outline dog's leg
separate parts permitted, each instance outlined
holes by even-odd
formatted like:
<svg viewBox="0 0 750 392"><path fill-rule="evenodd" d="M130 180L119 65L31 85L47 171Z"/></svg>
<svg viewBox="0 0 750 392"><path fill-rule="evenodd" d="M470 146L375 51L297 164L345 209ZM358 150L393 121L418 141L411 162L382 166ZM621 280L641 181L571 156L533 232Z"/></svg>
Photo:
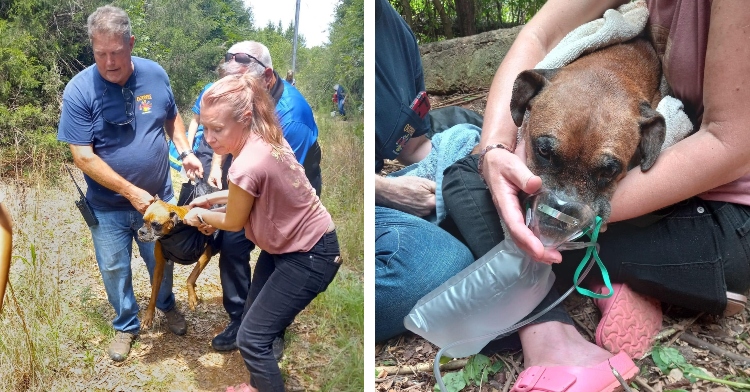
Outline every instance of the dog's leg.
<svg viewBox="0 0 750 392"><path fill-rule="evenodd" d="M152 282L152 290L148 307L145 316L143 317L142 324L145 329L151 328L154 317L156 301L164 273L166 259L165 261L162 251L161 243L157 240L154 249L154 255L156 262L153 273Z"/></svg>
<svg viewBox="0 0 750 392"><path fill-rule="evenodd" d="M212 248L209 244L204 250L190 275L187 280L188 304L191 310L194 311L198 303L198 299L195 291L196 283L197 279L204 269L210 260Z"/></svg>

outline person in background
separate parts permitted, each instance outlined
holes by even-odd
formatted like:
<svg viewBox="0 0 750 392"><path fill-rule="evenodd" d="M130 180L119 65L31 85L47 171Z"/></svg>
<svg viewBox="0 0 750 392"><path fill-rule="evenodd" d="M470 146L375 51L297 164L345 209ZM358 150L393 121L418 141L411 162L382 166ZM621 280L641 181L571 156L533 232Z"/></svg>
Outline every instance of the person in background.
<svg viewBox="0 0 750 392"><path fill-rule="evenodd" d="M133 292L131 264L132 260L132 243L134 239L151 277L155 266L154 244L137 240L137 229L143 225L142 215L157 195L161 200L173 201L174 197L169 173L167 144L164 134L173 139L188 175L202 177L202 168L187 142L183 123L177 109L168 76L162 67L150 60L132 56L135 38L132 34L129 17L122 9L103 5L88 17L88 34L96 62L72 78L65 88L57 138L69 144L75 165L82 170L88 187L86 197L100 223L90 227L97 261L108 299L115 312L113 323L116 334L107 351L113 361L123 361L128 357L132 343L140 332L139 308ZM167 263L156 306L165 314L170 332L183 336L187 329L185 319L176 306L172 288L173 263Z"/></svg>
<svg viewBox="0 0 750 392"><path fill-rule="evenodd" d="M339 114L344 117L346 116L345 108L344 107L346 99L346 94L342 86L338 84L333 86L334 94L334 102L337 106Z"/></svg>

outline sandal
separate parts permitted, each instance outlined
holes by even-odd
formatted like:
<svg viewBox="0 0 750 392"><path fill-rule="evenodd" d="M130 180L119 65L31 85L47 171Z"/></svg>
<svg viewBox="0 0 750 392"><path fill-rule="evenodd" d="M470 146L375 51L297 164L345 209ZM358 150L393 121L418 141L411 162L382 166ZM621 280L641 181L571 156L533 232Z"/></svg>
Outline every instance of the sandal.
<svg viewBox="0 0 750 392"><path fill-rule="evenodd" d="M543 367L539 366L533 366L520 373L511 391L512 392L606 392L623 391L623 385L615 375L613 368L626 383L633 379L638 374L639 369L626 353L622 352L592 367L562 366Z"/></svg>
<svg viewBox="0 0 750 392"><path fill-rule="evenodd" d="M737 293L727 292L727 305L723 314L723 316L728 317L733 316L741 312L745 309L747 302L747 297L743 295Z"/></svg>
<svg viewBox="0 0 750 392"><path fill-rule="evenodd" d="M593 301L601 311L602 316L597 328L595 338L597 345L613 353L625 352L632 358L640 358L652 347L652 338L661 330L662 314L660 302L633 291L625 284L612 283L614 294L611 298L599 299ZM603 286L593 288L595 292L604 293L607 289Z"/></svg>

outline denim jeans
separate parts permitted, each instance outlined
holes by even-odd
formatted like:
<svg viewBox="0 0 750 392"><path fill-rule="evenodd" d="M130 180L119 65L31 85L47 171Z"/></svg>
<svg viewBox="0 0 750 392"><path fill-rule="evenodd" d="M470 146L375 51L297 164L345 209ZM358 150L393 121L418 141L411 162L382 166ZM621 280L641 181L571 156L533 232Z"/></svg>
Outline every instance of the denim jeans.
<svg viewBox="0 0 750 392"><path fill-rule="evenodd" d="M382 341L407 331L402 321L419 299L472 263L474 258L466 246L441 228L421 218L396 210L379 206L375 206L375 334L376 342Z"/></svg>
<svg viewBox="0 0 750 392"><path fill-rule="evenodd" d="M333 262L340 253L336 231L323 235L316 245L308 252L300 252L272 255L275 267L272 273L264 280L254 274L250 292L246 301L250 304L237 334L237 345L251 375L251 384L261 392L272 391L284 391L284 382L272 350L273 341L318 294L325 291L339 269L339 264Z"/></svg>
<svg viewBox="0 0 750 392"><path fill-rule="evenodd" d="M96 257L108 299L115 311L116 315L113 321L114 330L135 334L139 334L140 322L137 316L139 309L133 290L131 262L132 256L132 243L135 239L141 256L146 264L149 275L152 279L155 265L154 250L154 242L142 242L137 239L137 231L143 224L143 215L133 209L129 210L108 211L95 209L95 214L100 223L90 228L94 245ZM172 292L173 280L173 262L166 262L164 274L155 306L162 311L168 311L175 307L175 298ZM174 199L169 202L174 203Z"/></svg>

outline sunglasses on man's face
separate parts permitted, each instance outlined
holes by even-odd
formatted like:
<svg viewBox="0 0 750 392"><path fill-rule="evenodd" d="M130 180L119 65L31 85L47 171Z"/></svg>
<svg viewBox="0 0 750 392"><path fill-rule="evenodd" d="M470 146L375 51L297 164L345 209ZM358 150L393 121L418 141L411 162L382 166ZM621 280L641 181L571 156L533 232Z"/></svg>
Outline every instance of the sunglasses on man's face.
<svg viewBox="0 0 750 392"><path fill-rule="evenodd" d="M253 60L259 64L264 68L269 68L255 57L251 55L244 53L226 53L225 58L225 62L229 62L234 59L237 62L241 64L250 64Z"/></svg>

